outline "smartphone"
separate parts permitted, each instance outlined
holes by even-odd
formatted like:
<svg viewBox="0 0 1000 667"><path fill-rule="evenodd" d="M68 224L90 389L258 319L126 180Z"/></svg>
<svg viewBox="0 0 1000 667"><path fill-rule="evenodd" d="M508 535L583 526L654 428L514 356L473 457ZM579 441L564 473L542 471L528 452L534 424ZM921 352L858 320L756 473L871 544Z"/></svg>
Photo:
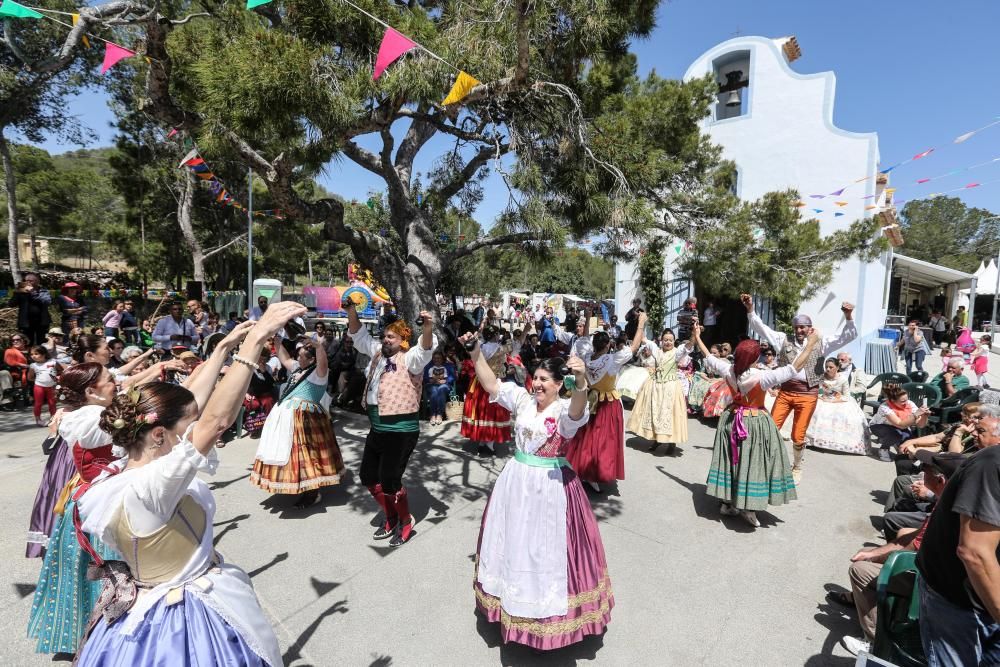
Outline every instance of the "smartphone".
<svg viewBox="0 0 1000 667"><path fill-rule="evenodd" d="M925 395L922 400L922 407L926 409L928 406L927 402L927 398Z"/></svg>

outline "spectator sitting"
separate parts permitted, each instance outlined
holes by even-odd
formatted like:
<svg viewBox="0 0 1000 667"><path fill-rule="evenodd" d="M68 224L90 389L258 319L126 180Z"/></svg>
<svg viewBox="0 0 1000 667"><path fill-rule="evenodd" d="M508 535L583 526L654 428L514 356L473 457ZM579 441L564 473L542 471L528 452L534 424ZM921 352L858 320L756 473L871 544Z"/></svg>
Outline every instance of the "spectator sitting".
<svg viewBox="0 0 1000 667"><path fill-rule="evenodd" d="M938 388L943 399L953 395L957 392L970 386L969 380L963 375L964 365L961 357L951 357L948 361L946 370L940 373L930 380L930 383Z"/></svg>
<svg viewBox="0 0 1000 667"><path fill-rule="evenodd" d="M997 665L1000 660L1000 570L1000 446L1000 407L985 405L980 407L980 418L975 430L982 450L970 456L951 478L940 495L936 510L929 519L916 560L920 576L920 632L925 655L930 665Z"/></svg>
<svg viewBox="0 0 1000 667"><path fill-rule="evenodd" d="M455 376L455 368L447 363L444 354L441 350L435 350L430 363L424 368L424 384L428 389L430 408L430 424L434 426L441 425L445 417L445 409L449 396L454 392Z"/></svg>
<svg viewBox="0 0 1000 667"><path fill-rule="evenodd" d="M881 404L870 422L871 434L879 439L878 457L881 461L888 462L893 460L889 447L898 447L905 441L913 437L913 428L926 426L930 411L926 406L918 408L909 398L906 390L899 386L892 385L885 389L886 400Z"/></svg>
<svg viewBox="0 0 1000 667"><path fill-rule="evenodd" d="M27 372L29 364L28 355L29 348L27 339L24 334L19 333L14 335L10 339L10 345L6 349L4 353L4 364L12 376L15 382L15 386L22 386L27 384Z"/></svg>
<svg viewBox="0 0 1000 667"><path fill-rule="evenodd" d="M917 551L924 539L929 515L918 528L899 535L881 547L861 550L851 557L852 564L847 569L852 591L829 592L827 597L830 601L846 606L855 606L864 637L859 638L848 636L843 639L844 647L855 656L863 651L870 652L875 637L877 605L877 582L883 566L889 554L901 550ZM964 460L959 454L936 454L925 450L920 453L925 472L925 486L934 494L941 494L949 477L955 472ZM914 580L912 573L903 573L893 577L888 583L889 591L894 594L909 596L913 590Z"/></svg>
<svg viewBox="0 0 1000 667"><path fill-rule="evenodd" d="M45 346L46 346L52 359L56 359L63 367L68 367L71 363L71 359L68 352L68 348L63 344L65 337L60 327L53 327L48 332Z"/></svg>
<svg viewBox="0 0 1000 667"><path fill-rule="evenodd" d="M170 350L174 345L179 345L189 349L197 340L195 326L190 320L183 317L182 312L182 307L180 303L175 303L170 306L168 317L161 318L156 324L152 338L161 349Z"/></svg>
<svg viewBox="0 0 1000 667"><path fill-rule="evenodd" d="M238 314L236 311L230 311L228 314L228 318L227 322L223 326L223 332L228 333L232 331L239 323Z"/></svg>

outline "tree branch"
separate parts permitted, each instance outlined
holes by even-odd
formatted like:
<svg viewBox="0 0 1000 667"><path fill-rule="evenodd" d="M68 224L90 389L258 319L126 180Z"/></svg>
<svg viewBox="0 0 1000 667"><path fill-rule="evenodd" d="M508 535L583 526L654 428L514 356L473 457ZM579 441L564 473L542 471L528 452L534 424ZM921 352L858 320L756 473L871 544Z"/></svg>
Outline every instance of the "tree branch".
<svg viewBox="0 0 1000 667"><path fill-rule="evenodd" d="M443 267L447 268L455 261L463 257L468 256L483 248L514 244L528 241L539 240L539 234L535 232L518 232L500 236L478 239L460 247L446 255L442 263Z"/></svg>
<svg viewBox="0 0 1000 667"><path fill-rule="evenodd" d="M510 151L510 144L498 144L494 146L483 146L478 153L470 159L459 173L452 180L434 191L445 201L449 200L461 191L465 186L488 161L493 158L499 158Z"/></svg>
<svg viewBox="0 0 1000 667"><path fill-rule="evenodd" d="M203 253L203 259L207 259L238 242L247 238L247 234L243 234L239 235L230 241L222 245Z"/></svg>
<svg viewBox="0 0 1000 667"><path fill-rule="evenodd" d="M377 175L384 177L382 171L379 157L370 151L361 147L354 141L349 140L344 143L342 150L344 154L355 163Z"/></svg>

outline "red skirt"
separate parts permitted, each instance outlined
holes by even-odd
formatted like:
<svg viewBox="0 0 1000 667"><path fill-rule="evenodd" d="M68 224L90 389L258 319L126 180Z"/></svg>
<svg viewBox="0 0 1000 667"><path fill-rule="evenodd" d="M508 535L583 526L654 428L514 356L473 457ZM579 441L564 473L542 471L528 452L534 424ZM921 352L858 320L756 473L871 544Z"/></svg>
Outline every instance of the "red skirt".
<svg viewBox="0 0 1000 667"><path fill-rule="evenodd" d="M496 403L491 403L489 393L485 391L474 377L465 396L461 429L461 435L476 442L485 442L502 443L511 440L511 416L509 411Z"/></svg>
<svg viewBox="0 0 1000 667"><path fill-rule="evenodd" d="M620 400L598 402L587 424L580 428L568 446L567 459L582 480L601 483L608 483L616 479L624 481L624 421L622 404Z"/></svg>

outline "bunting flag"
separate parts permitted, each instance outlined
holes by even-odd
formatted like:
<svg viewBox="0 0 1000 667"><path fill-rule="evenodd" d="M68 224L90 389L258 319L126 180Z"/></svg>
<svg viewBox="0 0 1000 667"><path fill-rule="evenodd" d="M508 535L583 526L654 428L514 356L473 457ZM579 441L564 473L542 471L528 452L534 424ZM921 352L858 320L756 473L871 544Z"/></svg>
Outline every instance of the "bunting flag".
<svg viewBox="0 0 1000 667"><path fill-rule="evenodd" d="M0 7L0 17L41 19L46 17L44 15L28 7L19 4L11 0L4 0Z"/></svg>
<svg viewBox="0 0 1000 667"><path fill-rule="evenodd" d="M834 203L839 207L843 207L848 205L848 202L844 201L838 201Z"/></svg>
<svg viewBox="0 0 1000 667"><path fill-rule="evenodd" d="M170 139L178 133L177 129L175 128L171 128L171 129L168 134L167 133L166 139Z"/></svg>
<svg viewBox="0 0 1000 667"><path fill-rule="evenodd" d="M105 74L107 71L121 60L129 57L136 56L135 52L120 46L111 42L105 42L105 54L101 70L101 74Z"/></svg>
<svg viewBox="0 0 1000 667"><path fill-rule="evenodd" d="M192 149L182 160L179 164L177 168L183 167L189 163L194 160L201 160L202 164L204 162L199 158L197 149Z"/></svg>
<svg viewBox="0 0 1000 667"><path fill-rule="evenodd" d="M846 187L845 187L830 193L830 196L841 196L846 189Z"/></svg>
<svg viewBox="0 0 1000 667"><path fill-rule="evenodd" d="M844 213L840 212L836 212L834 215L834 217L840 217L845 215Z"/></svg>
<svg viewBox="0 0 1000 667"><path fill-rule="evenodd" d="M73 26L77 25L80 19L80 14L74 12L71 16L71 22ZM81 41L86 48L90 49L90 43L86 34L81 35Z"/></svg>
<svg viewBox="0 0 1000 667"><path fill-rule="evenodd" d="M912 160L916 160L921 159L929 155L935 151L935 150L936 149L932 148L916 155L912 158Z"/></svg>
<svg viewBox="0 0 1000 667"><path fill-rule="evenodd" d="M442 103L443 106L448 106L459 102L469 95L469 93L481 82L464 71L460 71L457 78L448 95Z"/></svg>
<svg viewBox="0 0 1000 667"><path fill-rule="evenodd" d="M373 80L377 80L387 67L407 52L417 47L417 44L394 29L390 27L385 31L377 56L373 74Z"/></svg>
<svg viewBox="0 0 1000 667"><path fill-rule="evenodd" d="M271 2L271 0L247 0L246 7L248 10Z"/></svg>

